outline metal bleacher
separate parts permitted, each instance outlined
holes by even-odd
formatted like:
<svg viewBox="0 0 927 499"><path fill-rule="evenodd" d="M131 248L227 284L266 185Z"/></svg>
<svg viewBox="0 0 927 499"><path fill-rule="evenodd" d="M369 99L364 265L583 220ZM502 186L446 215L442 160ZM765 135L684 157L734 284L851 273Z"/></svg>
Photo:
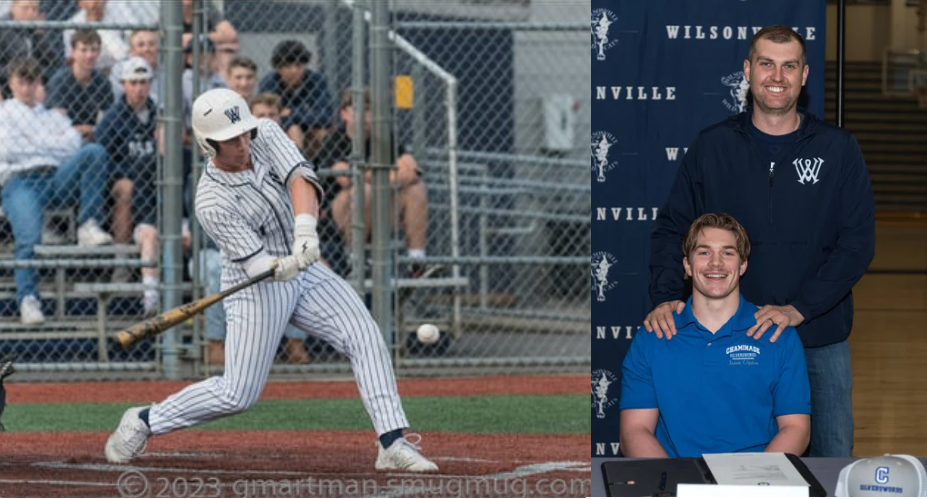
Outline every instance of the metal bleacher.
<svg viewBox="0 0 927 499"><path fill-rule="evenodd" d="M39 245L34 248L34 256L31 260L15 261L13 253L13 239L4 215L0 210L0 337L8 347L14 343L46 343L37 351L55 351L60 345L75 340L89 340L95 344L93 357L100 362L108 361L111 340L107 339L112 330L138 322L138 311L131 307L109 307L113 298L120 297L132 300L142 295L144 288L141 283L108 283L112 269L118 266L133 268L152 266L157 262L140 260L138 247L133 245L113 245L97 247L82 247L74 244L52 245ZM46 322L38 325L24 325L20 323L13 272L16 267L32 267L40 270L39 292L42 298ZM65 222L59 226L66 227L64 238L73 240L75 234L72 210L47 211L46 216L59 217Z"/></svg>

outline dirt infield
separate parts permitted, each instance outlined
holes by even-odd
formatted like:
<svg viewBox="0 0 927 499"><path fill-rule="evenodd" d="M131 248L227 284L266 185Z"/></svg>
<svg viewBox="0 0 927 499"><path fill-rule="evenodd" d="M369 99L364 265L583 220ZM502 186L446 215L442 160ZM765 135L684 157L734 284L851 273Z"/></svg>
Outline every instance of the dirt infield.
<svg viewBox="0 0 927 499"><path fill-rule="evenodd" d="M128 466L108 465L101 452L107 433L0 433L0 496L91 497L571 497L584 497L590 494L589 435L483 435L443 432L423 432L423 449L442 469L434 474L389 473L373 471L377 445L372 432L336 431L194 431L186 430L152 439L145 454ZM585 393L586 376L528 376L519 377L400 381L400 392L406 396L469 395L507 393ZM184 384L155 382L142 384L128 383L19 384L11 390L11 403L42 402L129 401L163 396ZM354 397L353 383L279 383L270 383L263 398Z"/></svg>

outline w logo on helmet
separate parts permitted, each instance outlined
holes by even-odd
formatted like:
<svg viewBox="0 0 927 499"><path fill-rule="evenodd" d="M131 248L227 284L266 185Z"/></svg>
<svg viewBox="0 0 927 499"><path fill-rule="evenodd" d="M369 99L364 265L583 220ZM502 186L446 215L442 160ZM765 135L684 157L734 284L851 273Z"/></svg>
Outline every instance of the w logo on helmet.
<svg viewBox="0 0 927 499"><path fill-rule="evenodd" d="M816 183L819 181L818 176L824 160L820 158L804 159L798 158L793 161L793 164L799 177L798 182L804 185L807 182Z"/></svg>
<svg viewBox="0 0 927 499"><path fill-rule="evenodd" d="M224 113L230 121L232 125L240 121L241 121L239 106L235 106L225 110Z"/></svg>

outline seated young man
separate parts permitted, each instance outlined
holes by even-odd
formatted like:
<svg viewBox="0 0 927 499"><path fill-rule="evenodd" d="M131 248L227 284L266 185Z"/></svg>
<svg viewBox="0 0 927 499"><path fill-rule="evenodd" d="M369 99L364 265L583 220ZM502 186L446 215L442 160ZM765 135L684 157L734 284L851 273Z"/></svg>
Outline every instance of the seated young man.
<svg viewBox="0 0 927 499"><path fill-rule="evenodd" d="M687 277L692 279L692 295L682 313L675 316L677 335L669 342L650 334L636 334L623 363L620 405L620 438L622 455L629 457L698 457L706 453L755 452L783 452L802 455L810 440L810 389L803 348L795 329L789 326L775 343L756 341L745 334L755 323L754 313L758 307L744 300L739 291L739 281L746 269L751 246L745 230L732 216L724 214L705 214L693 222L683 243L683 262Z"/></svg>

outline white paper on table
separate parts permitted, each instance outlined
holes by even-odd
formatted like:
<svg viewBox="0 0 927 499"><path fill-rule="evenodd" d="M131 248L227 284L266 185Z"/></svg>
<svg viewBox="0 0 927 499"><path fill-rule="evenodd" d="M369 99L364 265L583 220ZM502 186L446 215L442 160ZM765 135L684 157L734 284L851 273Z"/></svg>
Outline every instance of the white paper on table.
<svg viewBox="0 0 927 499"><path fill-rule="evenodd" d="M677 484L677 498L705 498L716 499L731 498L740 499L746 497L755 498L804 497L809 497L809 486L786 486L782 485L772 486L761 486L700 484Z"/></svg>
<svg viewBox="0 0 927 499"><path fill-rule="evenodd" d="M703 457L711 472L717 484L726 485L746 485L753 486L788 485L809 487L809 485L796 468L788 459L784 453L728 453L724 454L704 454Z"/></svg>

